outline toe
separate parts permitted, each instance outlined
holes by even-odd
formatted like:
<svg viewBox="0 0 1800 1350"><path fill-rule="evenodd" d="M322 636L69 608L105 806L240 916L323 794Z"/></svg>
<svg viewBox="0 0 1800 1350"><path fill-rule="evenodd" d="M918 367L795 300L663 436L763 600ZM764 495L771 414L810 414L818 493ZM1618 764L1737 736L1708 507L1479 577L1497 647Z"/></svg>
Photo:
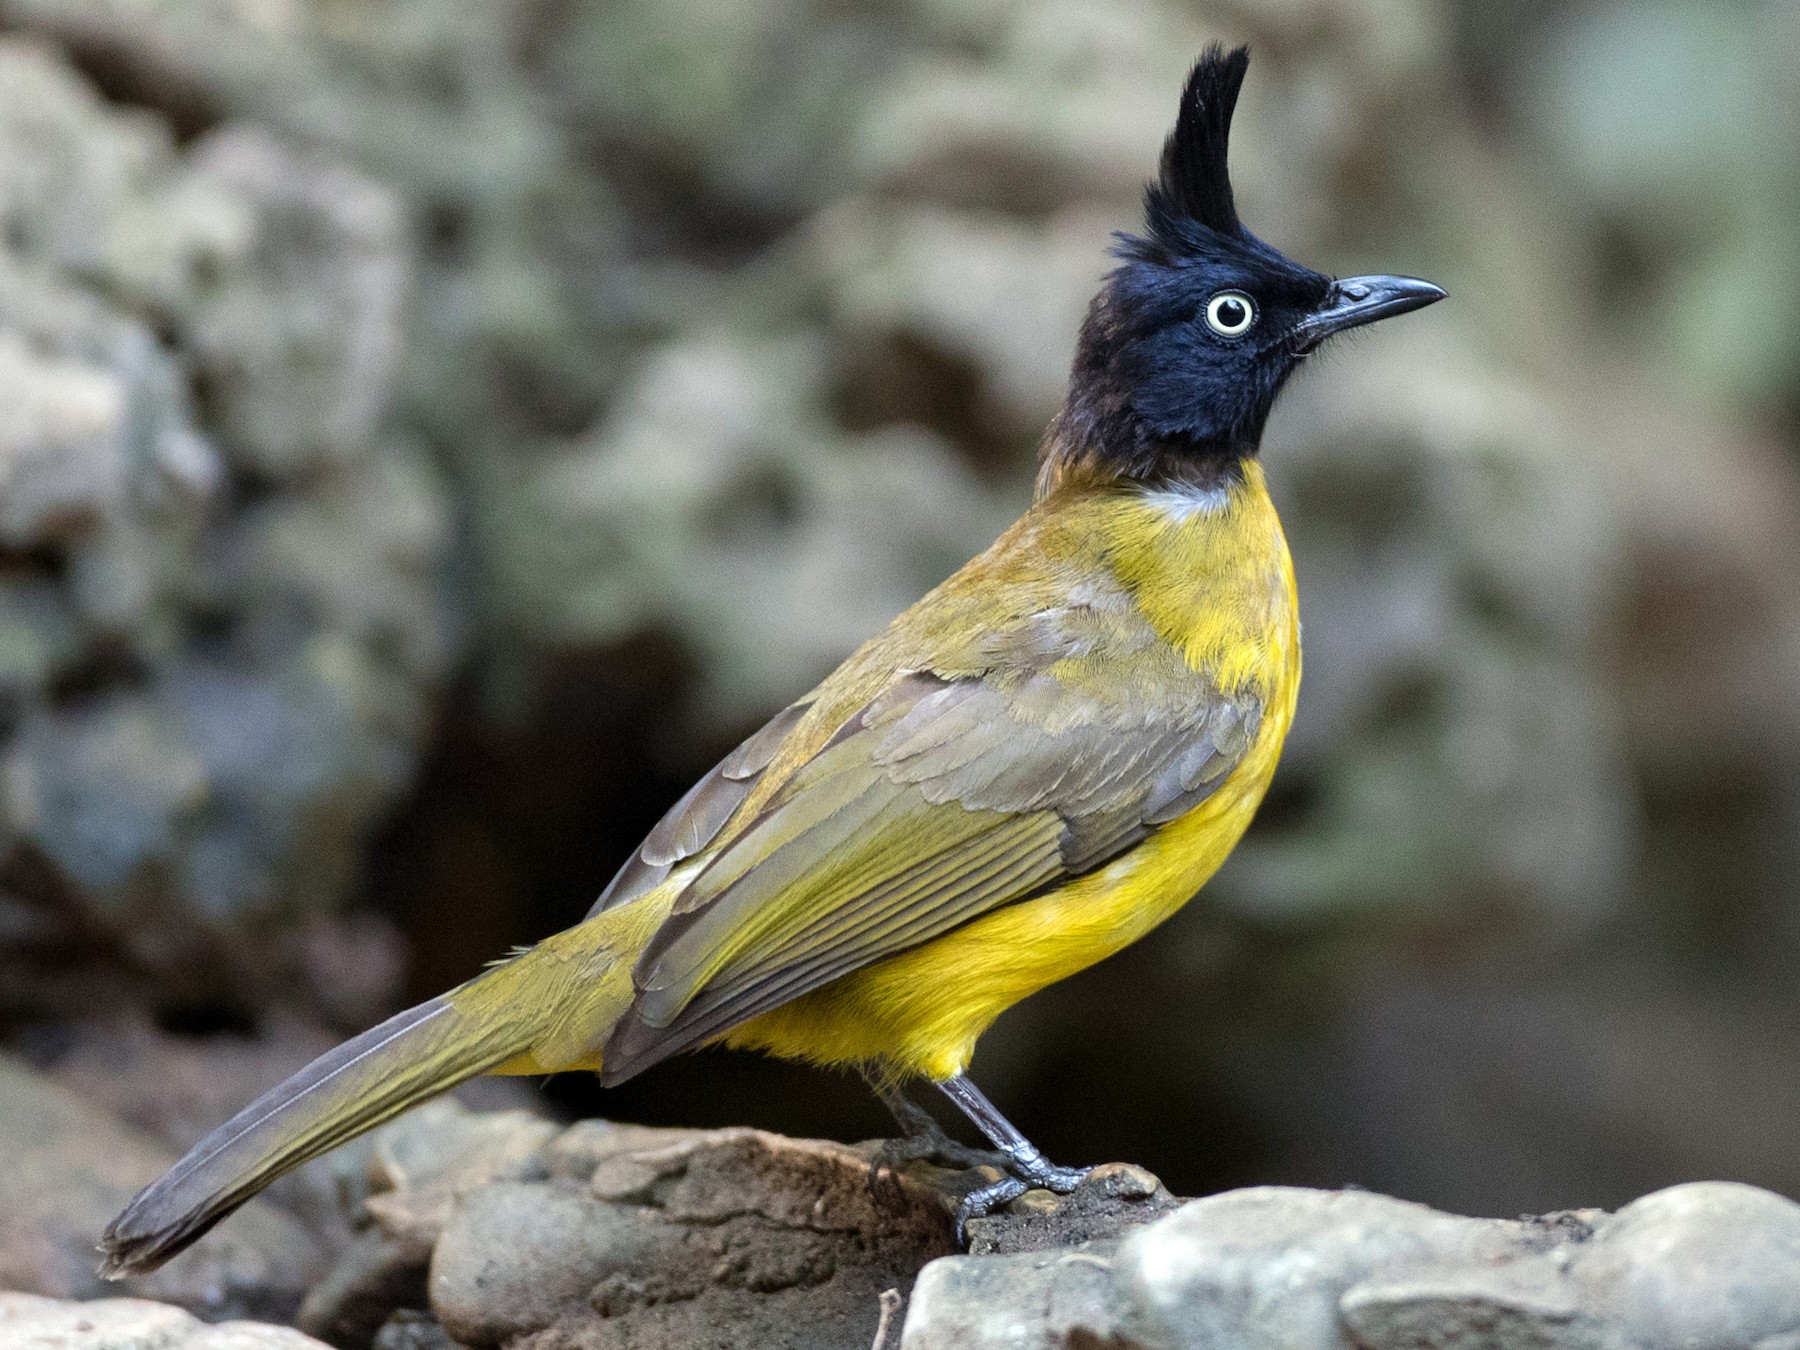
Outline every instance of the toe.
<svg viewBox="0 0 1800 1350"><path fill-rule="evenodd" d="M1041 1175L1033 1179L1033 1183L1060 1195L1068 1194L1076 1189L1092 1169L1088 1168L1072 1168L1051 1166Z"/></svg>
<svg viewBox="0 0 1800 1350"><path fill-rule="evenodd" d="M967 1225L973 1219L985 1217L1024 1193L1029 1187L1027 1183L1015 1177L1010 1176L967 1194L957 1207L955 1218L955 1232L957 1243L965 1248L968 1244Z"/></svg>
<svg viewBox="0 0 1800 1350"><path fill-rule="evenodd" d="M873 1188L887 1181L897 1181L896 1175L909 1163L917 1159L930 1157L933 1151L929 1140L912 1136L884 1141L871 1159L869 1167L869 1183Z"/></svg>

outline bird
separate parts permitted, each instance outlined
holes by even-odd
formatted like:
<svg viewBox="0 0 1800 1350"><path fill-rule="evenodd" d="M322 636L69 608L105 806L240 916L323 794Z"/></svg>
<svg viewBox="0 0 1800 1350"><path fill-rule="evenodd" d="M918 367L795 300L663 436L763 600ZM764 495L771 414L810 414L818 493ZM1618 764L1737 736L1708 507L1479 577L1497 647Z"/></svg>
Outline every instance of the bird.
<svg viewBox="0 0 1800 1350"><path fill-rule="evenodd" d="M228 1120L131 1201L101 1237L102 1274L117 1277L158 1267L283 1173L475 1075L591 1071L613 1086L684 1050L719 1045L863 1073L903 1125L895 1156L948 1144L908 1092L935 1084L991 1142L1001 1178L970 1190L956 1210L956 1232L1035 1186L1067 1194L1086 1173L1051 1163L967 1077L977 1039L1007 1007L1139 940L1197 894L1242 837L1268 787L1294 715L1302 652L1294 567L1259 456L1266 420L1286 380L1331 336L1444 299L1433 283L1390 274L1336 279L1286 258L1239 221L1227 165L1229 131L1250 52L1209 45L1190 69L1137 232L1114 235L1113 262L1079 329L1065 401L1044 434L1031 505L1000 537L724 758L669 810L606 887L585 919L328 1052Z"/></svg>

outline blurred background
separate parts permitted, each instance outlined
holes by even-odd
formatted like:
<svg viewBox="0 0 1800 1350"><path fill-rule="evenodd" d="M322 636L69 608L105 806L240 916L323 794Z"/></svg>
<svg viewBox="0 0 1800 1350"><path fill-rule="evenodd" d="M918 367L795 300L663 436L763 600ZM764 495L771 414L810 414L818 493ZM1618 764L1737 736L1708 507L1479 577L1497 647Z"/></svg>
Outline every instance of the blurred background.
<svg viewBox="0 0 1800 1350"><path fill-rule="evenodd" d="M1360 1185L1481 1215L1613 1204L1675 1180L1732 1177L1800 1193L1800 555L1800 8L1774 0L759 0L0 0L0 1067L177 1148L330 1042L577 918L644 831L695 776L1018 514L1110 231L1132 228L1188 63L1207 40L1250 41L1255 55L1233 141L1240 208L1253 230L1314 267L1429 276L1453 300L1330 352L1294 382L1264 446L1302 581L1308 671L1290 751L1254 832L1202 898L1148 942L1009 1013L981 1045L976 1078L1055 1159L1141 1161L1182 1194L1259 1181ZM861 1138L888 1128L860 1083L748 1058L705 1053L607 1094L578 1078L543 1085L548 1110Z"/></svg>

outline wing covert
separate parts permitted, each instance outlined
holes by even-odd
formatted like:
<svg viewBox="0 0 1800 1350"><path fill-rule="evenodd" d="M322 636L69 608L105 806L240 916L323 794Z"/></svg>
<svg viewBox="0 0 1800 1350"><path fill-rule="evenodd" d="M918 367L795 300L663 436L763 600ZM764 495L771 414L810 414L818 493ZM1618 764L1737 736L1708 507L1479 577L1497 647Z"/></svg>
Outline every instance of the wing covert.
<svg viewBox="0 0 1800 1350"><path fill-rule="evenodd" d="M704 851L747 797L811 705L803 700L781 711L704 776L666 813L600 894L584 919L638 897L662 883L676 863Z"/></svg>
<svg viewBox="0 0 1800 1350"><path fill-rule="evenodd" d="M613 1082L873 961L927 941L983 913L1103 864L1210 795L1244 755L1261 720L1261 702L1253 693L1223 694L1181 663L1179 655L1102 611L1085 625L1080 614L1033 615L1010 651L991 652L991 668L975 673L904 672L854 714L723 836L715 826L711 851L636 964L639 999L606 1046L604 1080ZM1136 698L1110 699L1123 660L1130 662Z"/></svg>

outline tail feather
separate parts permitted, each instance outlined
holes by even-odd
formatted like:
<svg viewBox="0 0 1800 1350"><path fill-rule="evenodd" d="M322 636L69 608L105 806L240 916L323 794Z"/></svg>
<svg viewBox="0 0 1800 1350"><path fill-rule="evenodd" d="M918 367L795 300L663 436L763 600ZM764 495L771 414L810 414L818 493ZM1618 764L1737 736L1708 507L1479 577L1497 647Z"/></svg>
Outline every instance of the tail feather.
<svg viewBox="0 0 1800 1350"><path fill-rule="evenodd" d="M201 1141L166 1175L138 1195L101 1236L102 1275L109 1278L152 1270L177 1254L278 1177L422 1101L502 1063L523 1049L517 1027L471 1028L444 995L394 1017L332 1050L252 1103Z"/></svg>
<svg viewBox="0 0 1800 1350"><path fill-rule="evenodd" d="M468 1079L487 1072L537 1073L600 1065L599 1047L632 999L631 958L668 908L668 897L655 894L593 917L450 992L406 1011L342 1044L269 1091L202 1140L162 1178L138 1194L101 1236L101 1275L111 1278L152 1270L188 1246L277 1177Z"/></svg>

